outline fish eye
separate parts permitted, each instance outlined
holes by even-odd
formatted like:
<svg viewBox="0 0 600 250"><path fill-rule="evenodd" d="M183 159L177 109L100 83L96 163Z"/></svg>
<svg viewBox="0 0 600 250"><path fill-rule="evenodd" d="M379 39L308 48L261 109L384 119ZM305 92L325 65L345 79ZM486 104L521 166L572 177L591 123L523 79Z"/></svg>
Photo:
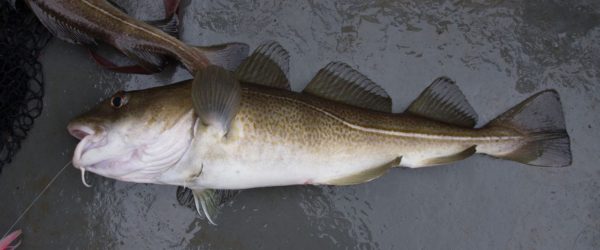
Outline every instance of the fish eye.
<svg viewBox="0 0 600 250"><path fill-rule="evenodd" d="M122 107L126 105L127 103L127 97L123 92L119 92L113 96L110 101L110 103L112 107L117 109Z"/></svg>

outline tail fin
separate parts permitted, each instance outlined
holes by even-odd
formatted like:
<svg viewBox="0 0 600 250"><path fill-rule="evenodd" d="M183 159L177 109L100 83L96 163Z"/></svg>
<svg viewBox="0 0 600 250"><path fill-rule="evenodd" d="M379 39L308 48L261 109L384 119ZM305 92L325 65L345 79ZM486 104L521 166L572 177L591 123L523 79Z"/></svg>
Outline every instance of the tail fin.
<svg viewBox="0 0 600 250"><path fill-rule="evenodd" d="M486 127L502 127L514 129L526 135L525 141L519 145L516 149L508 153L494 156L535 166L552 167L562 167L570 165L572 160L570 148L570 142L569 137L565 129L565 123L560 100L558 93L554 90L547 90L535 94L503 114L488 124Z"/></svg>

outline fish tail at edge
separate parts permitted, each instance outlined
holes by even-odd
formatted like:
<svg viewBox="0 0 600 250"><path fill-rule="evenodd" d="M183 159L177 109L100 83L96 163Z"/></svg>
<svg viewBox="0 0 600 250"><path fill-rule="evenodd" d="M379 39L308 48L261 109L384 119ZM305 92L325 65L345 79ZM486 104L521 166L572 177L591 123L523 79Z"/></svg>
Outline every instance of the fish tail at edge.
<svg viewBox="0 0 600 250"><path fill-rule="evenodd" d="M478 147L478 152L484 153L498 158L510 160L530 165L544 167L560 167L569 166L572 161L569 136L566 129L561 103L558 93L554 90L545 90L530 97L490 122L484 129L507 129L516 131L522 135L522 139L503 145L490 145Z"/></svg>

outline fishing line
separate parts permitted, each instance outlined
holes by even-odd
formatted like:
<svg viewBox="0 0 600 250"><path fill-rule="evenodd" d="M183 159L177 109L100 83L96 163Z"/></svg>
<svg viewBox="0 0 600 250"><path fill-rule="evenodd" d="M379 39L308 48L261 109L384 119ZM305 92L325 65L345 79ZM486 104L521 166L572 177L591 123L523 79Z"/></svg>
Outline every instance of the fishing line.
<svg viewBox="0 0 600 250"><path fill-rule="evenodd" d="M13 229L17 224L32 207L37 201L46 191L49 187L57 178L72 162L73 161L69 161L63 168L58 171L58 172L49 182L42 190L32 201L28 206L20 215L12 225L7 231L0 239L1 239L7 236Z"/></svg>

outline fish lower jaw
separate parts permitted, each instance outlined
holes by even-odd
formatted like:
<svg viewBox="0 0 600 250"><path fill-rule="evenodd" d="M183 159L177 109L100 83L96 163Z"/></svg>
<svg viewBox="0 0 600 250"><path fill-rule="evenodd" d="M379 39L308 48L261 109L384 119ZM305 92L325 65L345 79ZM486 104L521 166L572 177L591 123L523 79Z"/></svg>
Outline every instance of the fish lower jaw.
<svg viewBox="0 0 600 250"><path fill-rule="evenodd" d="M106 137L102 136L87 136L82 138L76 147L74 152L72 161L74 166L77 168L81 168L85 167L91 164L86 164L86 160L84 159L84 155L95 148L104 147L107 143Z"/></svg>
<svg viewBox="0 0 600 250"><path fill-rule="evenodd" d="M125 165L129 164L129 161L125 159L132 159L131 155L126 157L116 159L112 158L113 159L95 160L94 161L87 159L83 159L73 160L73 164L75 168L82 168L91 172L102 174L98 172L109 171L114 168Z"/></svg>
<svg viewBox="0 0 600 250"><path fill-rule="evenodd" d="M147 147L143 146L137 147L135 149L123 150L123 153L118 156L106 157L102 159L91 159L95 156L90 156L86 159L85 153L78 161L74 161L75 168L81 168L99 175L123 181L142 183L155 183L157 179L164 173L175 166L189 146L187 142L183 144L172 145L166 150L158 154L153 150L148 151ZM180 151L183 153L178 153Z"/></svg>

